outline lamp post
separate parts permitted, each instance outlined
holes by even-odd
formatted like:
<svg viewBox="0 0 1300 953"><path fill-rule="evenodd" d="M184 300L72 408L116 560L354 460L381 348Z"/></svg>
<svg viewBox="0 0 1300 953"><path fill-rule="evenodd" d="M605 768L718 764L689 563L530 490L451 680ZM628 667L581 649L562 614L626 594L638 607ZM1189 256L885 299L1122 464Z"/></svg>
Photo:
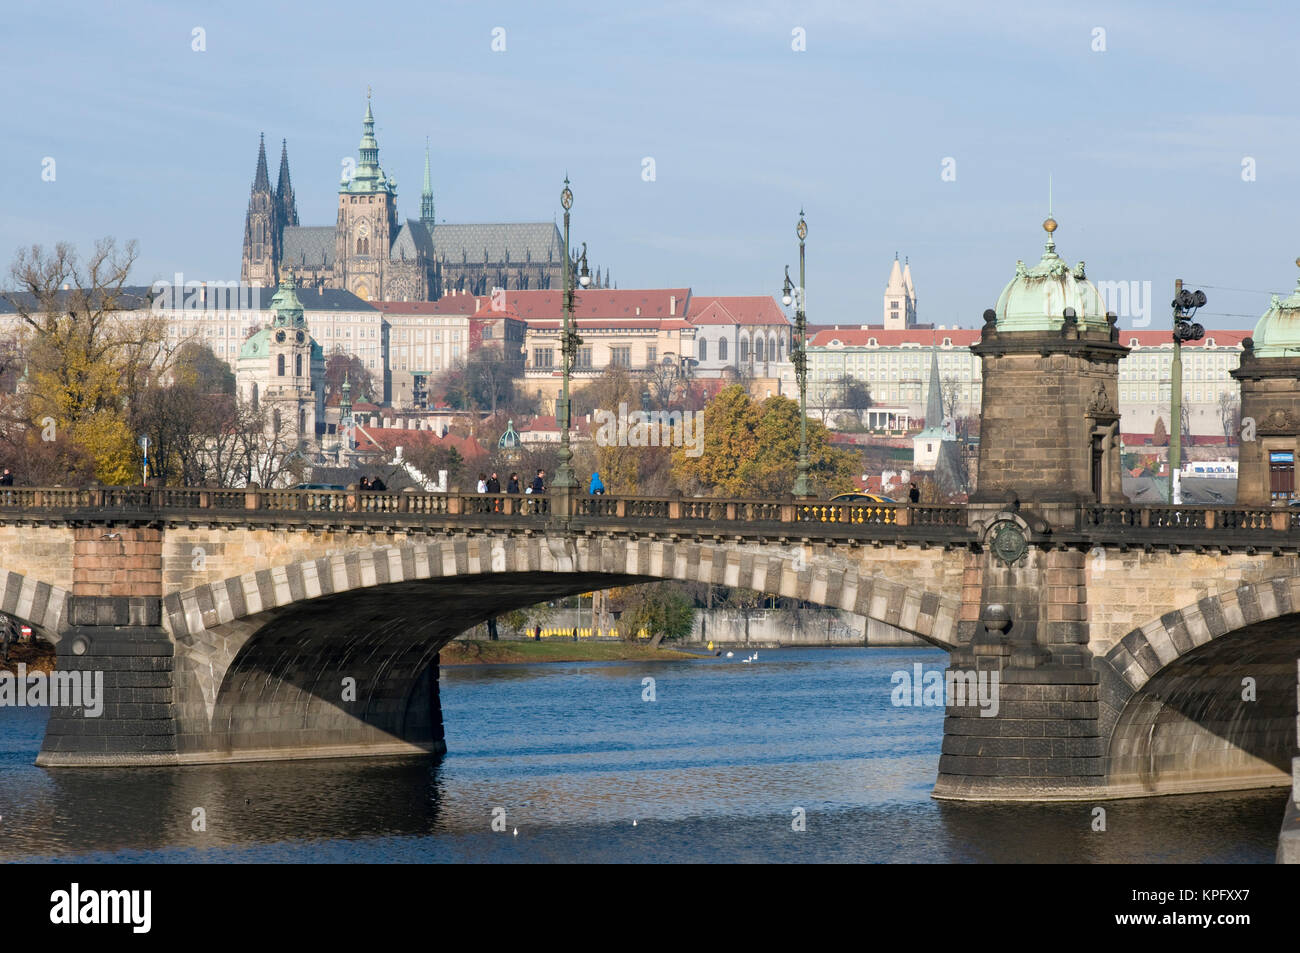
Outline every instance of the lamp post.
<svg viewBox="0 0 1300 953"><path fill-rule="evenodd" d="M1190 320L1198 308L1206 304L1207 298L1202 291L1191 292L1184 290L1182 278L1175 281L1175 296L1172 302L1173 314L1173 352L1171 366L1171 422L1169 503L1174 504L1182 501L1174 497L1177 482L1176 471L1181 467L1182 379L1181 347L1183 340L1198 340L1204 336L1203 326Z"/></svg>
<svg viewBox="0 0 1300 953"><path fill-rule="evenodd" d="M570 250L570 212L573 202L573 195L566 175L561 196L561 203L564 209L564 309L561 342L562 366L562 415L557 411L557 422L561 428L561 446L559 452L559 462L552 484L557 493L560 510L558 516L567 520L569 513L569 501L576 483L572 465L572 452L570 444L570 430L571 420L569 392L571 371L581 340L574 326L574 288L573 262ZM586 259L586 247L584 242L580 259L580 273L576 282L586 289L591 280Z"/></svg>
<svg viewBox="0 0 1300 953"><path fill-rule="evenodd" d="M792 287L788 265L786 269L782 301L787 306L797 299L796 312L796 344L792 349L791 354L800 394L800 446L793 495L797 498L810 498L806 399L807 385L805 288L805 243L807 227L802 209L796 231L799 241L799 284L797 288Z"/></svg>

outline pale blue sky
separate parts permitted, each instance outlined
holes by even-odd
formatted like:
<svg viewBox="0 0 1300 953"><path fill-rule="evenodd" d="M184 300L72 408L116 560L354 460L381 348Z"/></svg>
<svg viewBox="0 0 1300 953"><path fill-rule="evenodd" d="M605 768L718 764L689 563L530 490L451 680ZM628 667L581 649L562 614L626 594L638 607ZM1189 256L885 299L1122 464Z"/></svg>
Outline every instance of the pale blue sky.
<svg viewBox="0 0 1300 953"><path fill-rule="evenodd" d="M558 193L566 170L575 188L575 236L623 288L690 285L697 293L778 294L784 265L798 262L794 226L801 205L809 217L809 320L818 323L875 321L894 250L910 256L923 320L976 327L1021 258L1033 263L1041 252L1049 173L1054 177L1058 251L1068 260L1086 259L1090 278L1153 282L1156 326L1167 323L1171 281L1180 275L1211 295L1209 325L1247 327L1268 304L1266 292L1293 289L1300 242L1293 229L1300 178L1293 63L1300 16L1285 3L1067 3L854 2L456 3L122 3L33 3L6 10L0 57L11 131L1 152L0 260L25 243L70 240L85 248L99 235L140 240L139 284L180 272L198 280L237 278L243 222L260 130L267 136L272 176L285 137L303 224L332 224L342 159L355 153L367 85L372 86L382 166L398 180L400 213L417 218L425 137L431 138L437 216L450 222L547 220L559 214ZM42 159L56 159L57 181L41 181ZM943 158L956 159L956 182L941 181ZM655 158L657 181L642 181L642 158ZM206 52L191 50L192 28L206 30ZM806 30L807 52L790 49L795 27ZM505 28L506 52L490 49L494 27ZM1256 161L1257 181L1242 181L1242 158ZM1105 28L1106 52L1092 51L1096 27Z"/></svg>

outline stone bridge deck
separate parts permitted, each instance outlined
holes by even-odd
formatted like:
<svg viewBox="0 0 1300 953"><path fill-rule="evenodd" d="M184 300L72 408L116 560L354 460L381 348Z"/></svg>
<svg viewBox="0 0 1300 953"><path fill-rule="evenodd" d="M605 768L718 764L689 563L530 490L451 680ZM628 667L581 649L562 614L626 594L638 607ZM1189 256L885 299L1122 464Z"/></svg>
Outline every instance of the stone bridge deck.
<svg viewBox="0 0 1300 953"><path fill-rule="evenodd" d="M59 647L61 668L106 671L111 698L105 720L91 724L75 711L56 711L41 755L44 764L154 763L441 750L436 652L464 628L515 607L578 592L666 579L747 588L850 611L906 630L950 651L954 668L1000 670L1005 700L998 718L949 708L936 795L973 798L1098 797L1284 783L1295 748L1295 659L1300 653L1300 512L1277 508L1073 504L936 506L863 502L180 488L0 488L0 610L29 622ZM350 678L357 698L342 700L337 687ZM1255 685L1252 701L1242 699L1242 678Z"/></svg>

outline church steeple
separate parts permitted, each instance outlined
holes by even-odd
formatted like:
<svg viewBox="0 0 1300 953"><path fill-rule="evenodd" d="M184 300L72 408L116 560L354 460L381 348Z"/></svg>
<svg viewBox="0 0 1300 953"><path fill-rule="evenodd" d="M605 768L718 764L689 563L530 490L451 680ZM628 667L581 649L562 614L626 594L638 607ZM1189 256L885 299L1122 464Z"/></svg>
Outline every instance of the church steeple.
<svg viewBox="0 0 1300 953"><path fill-rule="evenodd" d="M942 428L944 423L943 399L938 360L938 347L932 347L932 355L925 415L926 429Z"/></svg>
<svg viewBox="0 0 1300 953"><path fill-rule="evenodd" d="M287 153L287 140L282 140L282 150L276 194L276 203L281 217L280 226L298 226L299 222L295 196L291 184Z"/></svg>
<svg viewBox="0 0 1300 953"><path fill-rule="evenodd" d="M253 193L270 191L270 187L264 140L264 134L259 135L259 149L254 182L252 188Z"/></svg>
<svg viewBox="0 0 1300 953"><path fill-rule="evenodd" d="M396 191L394 181L385 175L379 164L379 149L374 132L375 122L369 96L368 95L366 112L363 121L363 134L360 140L358 150L358 161L355 171L350 179L345 178L340 187L340 193L364 193L387 192L394 195Z"/></svg>
<svg viewBox="0 0 1300 953"><path fill-rule="evenodd" d="M423 224L432 229L435 223L435 210L431 179L429 148L426 140L426 151L423 184L421 195L421 206L420 219Z"/></svg>
<svg viewBox="0 0 1300 953"><path fill-rule="evenodd" d="M909 326L908 317L908 308L909 290L896 252L883 298L883 326L887 329L905 329Z"/></svg>

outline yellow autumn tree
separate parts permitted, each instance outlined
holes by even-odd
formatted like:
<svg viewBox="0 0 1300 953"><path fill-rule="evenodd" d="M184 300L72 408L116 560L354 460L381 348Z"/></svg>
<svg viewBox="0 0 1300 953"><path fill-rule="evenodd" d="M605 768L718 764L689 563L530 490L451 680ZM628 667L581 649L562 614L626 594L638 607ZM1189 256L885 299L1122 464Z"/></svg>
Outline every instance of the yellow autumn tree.
<svg viewBox="0 0 1300 953"><path fill-rule="evenodd" d="M640 388L623 368L611 367L599 378L573 394L574 416L592 414L591 426L594 446L592 456L594 469L600 474L607 493L614 495L635 495L639 488L639 467L646 448L636 447L618 439L617 419L622 410L635 411L641 408ZM588 487L590 474L579 473L582 490Z"/></svg>
<svg viewBox="0 0 1300 953"><path fill-rule="evenodd" d="M133 397L166 370L163 323L151 313L148 301L128 292L126 282L137 252L134 242L120 248L112 238L99 241L83 269L73 246L62 242L49 251L37 245L19 251L10 269L11 289L5 295L22 322L27 376L21 394L18 425L27 424L45 442L68 442L67 459L89 459L92 472L69 471L69 478L94 478L107 483L129 483L138 477L138 453L130 423Z"/></svg>
<svg viewBox="0 0 1300 953"><path fill-rule="evenodd" d="M682 489L688 492L699 491L721 496L747 496L747 486L744 468L759 455L756 409L743 386L736 384L722 389L705 407L702 425L703 429L702 453L691 455L686 448L678 448L673 455L673 473Z"/></svg>

